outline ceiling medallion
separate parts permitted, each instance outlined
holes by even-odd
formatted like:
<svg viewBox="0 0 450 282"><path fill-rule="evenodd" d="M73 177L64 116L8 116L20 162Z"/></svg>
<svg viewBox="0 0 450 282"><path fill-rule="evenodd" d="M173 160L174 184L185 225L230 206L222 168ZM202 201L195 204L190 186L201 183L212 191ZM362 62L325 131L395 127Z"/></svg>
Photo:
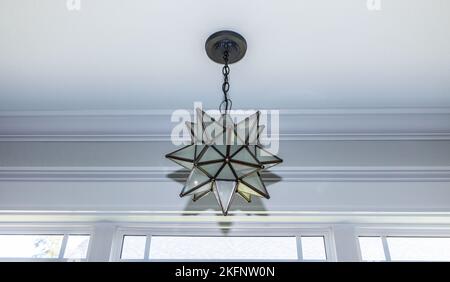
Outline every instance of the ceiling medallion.
<svg viewBox="0 0 450 282"><path fill-rule="evenodd" d="M224 97L219 109L221 114L217 120L200 109L196 109L197 117L197 123L190 122L186 123L191 136L191 144L166 155L167 158L190 170L190 174L180 196L192 196L194 202L212 192L217 200L223 214L227 215L234 197L236 193L250 203L253 196L270 199L267 190L262 180L260 171L281 163L281 159L263 148L260 142L260 135L264 128L260 123L260 112L258 111L236 124L230 114L232 103L228 95L229 87L229 81L228 76L230 71L229 64L239 61L245 54L247 45L245 39L240 35L231 31L220 31L213 34L207 39L205 48L209 58L216 62L224 65L222 71L224 78L222 89Z"/></svg>

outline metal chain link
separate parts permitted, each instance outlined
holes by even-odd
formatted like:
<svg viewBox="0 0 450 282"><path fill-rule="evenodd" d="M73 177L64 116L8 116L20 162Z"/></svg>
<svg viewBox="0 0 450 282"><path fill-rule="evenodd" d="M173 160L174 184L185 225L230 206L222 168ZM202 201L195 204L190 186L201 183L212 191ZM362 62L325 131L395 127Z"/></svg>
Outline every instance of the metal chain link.
<svg viewBox="0 0 450 282"><path fill-rule="evenodd" d="M220 105L219 110L222 114L223 112L223 105L225 105L224 113L226 114L232 107L232 102L228 95L228 92L230 88L229 79L230 68L228 64L229 58L229 52L225 51L223 56L224 64L223 68L222 69L222 73L224 77L222 86L222 90L224 95L224 99Z"/></svg>

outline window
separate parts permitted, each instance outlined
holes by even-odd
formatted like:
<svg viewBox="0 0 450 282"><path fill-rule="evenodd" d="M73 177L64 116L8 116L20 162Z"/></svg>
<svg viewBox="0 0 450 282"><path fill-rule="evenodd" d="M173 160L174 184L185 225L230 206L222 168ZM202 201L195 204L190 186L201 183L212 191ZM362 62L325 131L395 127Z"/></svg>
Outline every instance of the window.
<svg viewBox="0 0 450 282"><path fill-rule="evenodd" d="M382 242L381 237L359 237L359 241L361 254L361 257L363 261L384 261L386 260L385 256Z"/></svg>
<svg viewBox="0 0 450 282"><path fill-rule="evenodd" d="M151 238L150 253L150 259L191 259L222 260L226 259L233 260L298 260L296 241L296 237L194 237L155 236Z"/></svg>
<svg viewBox="0 0 450 282"><path fill-rule="evenodd" d="M69 259L85 259L87 258L87 254L90 237L89 235L69 235L68 238L67 244L64 253L64 258Z"/></svg>
<svg viewBox="0 0 450 282"><path fill-rule="evenodd" d="M326 261L327 258L326 255L324 237L322 236L302 236L301 239L302 259L304 260L313 261L317 260L318 261Z"/></svg>
<svg viewBox="0 0 450 282"><path fill-rule="evenodd" d="M146 236L124 236L123 241L121 256L121 259L144 259L145 257L145 246L147 238Z"/></svg>
<svg viewBox="0 0 450 282"><path fill-rule="evenodd" d="M89 235L73 234L0 234L0 260L69 260L73 261L86 259L90 237Z"/></svg>
<svg viewBox="0 0 450 282"><path fill-rule="evenodd" d="M359 241L362 260L367 261L450 261L450 237L429 237L419 236L415 237L411 236L373 236L371 237L359 237Z"/></svg>
<svg viewBox="0 0 450 282"><path fill-rule="evenodd" d="M273 260L294 260L317 261L326 261L327 259L325 240L323 236L221 236L184 236L174 235L170 236L164 235L130 235L124 234L122 238L120 254L120 260L264 260L268 261Z"/></svg>
<svg viewBox="0 0 450 282"><path fill-rule="evenodd" d="M388 237L386 238L389 249L391 260L410 261L450 261L450 238L412 237Z"/></svg>
<svg viewBox="0 0 450 282"><path fill-rule="evenodd" d="M5 258L58 258L62 243L64 235L0 235L0 257Z"/></svg>

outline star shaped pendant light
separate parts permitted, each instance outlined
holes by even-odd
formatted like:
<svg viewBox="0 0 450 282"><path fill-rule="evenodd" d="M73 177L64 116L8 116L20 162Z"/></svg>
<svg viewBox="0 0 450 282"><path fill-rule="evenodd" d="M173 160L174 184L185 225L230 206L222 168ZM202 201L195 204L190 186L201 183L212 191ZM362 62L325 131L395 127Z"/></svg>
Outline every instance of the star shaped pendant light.
<svg viewBox="0 0 450 282"><path fill-rule="evenodd" d="M224 64L223 70L224 80L222 87L224 94L224 100L220 106L221 114L217 120L200 109L196 109L197 123L187 122L187 126L191 135L191 144L166 155L167 158L191 171L180 196L192 196L194 202L208 194L213 193L224 215L226 216L236 193L250 203L253 197L263 197L269 199L269 195L261 177L261 171L282 162L282 160L264 149L259 142L260 135L264 127L259 124L260 118L259 111L239 122L235 123L229 112L231 108L231 101L228 96L229 85L228 80L229 68L228 64L240 60L245 53L246 45L245 40L238 34L228 31L222 31L212 35L207 41L206 48L209 57L216 62Z"/></svg>

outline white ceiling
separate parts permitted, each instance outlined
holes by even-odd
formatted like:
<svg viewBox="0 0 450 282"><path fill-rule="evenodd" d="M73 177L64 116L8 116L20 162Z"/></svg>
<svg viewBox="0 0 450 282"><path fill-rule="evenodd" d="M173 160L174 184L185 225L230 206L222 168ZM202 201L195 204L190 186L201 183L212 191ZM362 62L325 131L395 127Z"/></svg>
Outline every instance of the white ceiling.
<svg viewBox="0 0 450 282"><path fill-rule="evenodd" d="M220 66L209 60L204 51L204 41L211 33L223 29L236 30L246 37L249 49L245 58L231 68L231 94L236 108L293 108L450 107L450 0L382 0L382 11L368 11L365 0L266 1L168 0L151 1L145 0L82 0L81 11L71 12L66 9L66 0L1 0L0 5L0 110L131 110L193 108L193 101L201 101L209 108L217 108L220 98Z"/></svg>

